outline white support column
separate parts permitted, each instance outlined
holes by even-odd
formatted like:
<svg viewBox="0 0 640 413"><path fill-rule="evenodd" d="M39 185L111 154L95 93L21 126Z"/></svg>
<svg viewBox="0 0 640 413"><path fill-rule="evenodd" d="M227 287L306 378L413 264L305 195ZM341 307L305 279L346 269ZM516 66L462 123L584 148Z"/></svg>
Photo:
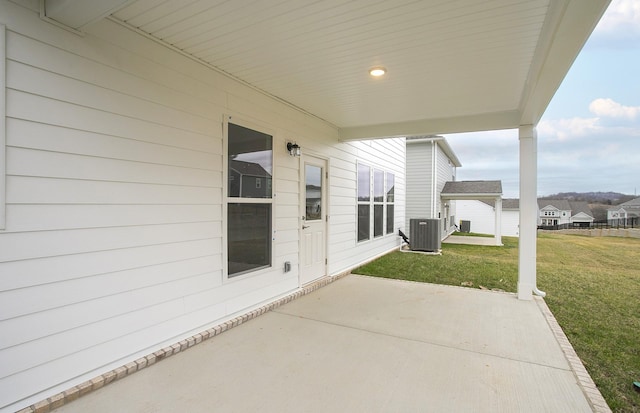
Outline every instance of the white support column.
<svg viewBox="0 0 640 413"><path fill-rule="evenodd" d="M520 225L519 246L518 299L531 300L533 292L544 296L544 292L538 291L536 281L537 223L537 136L534 125L521 125L519 129L520 179L520 202L519 221Z"/></svg>
<svg viewBox="0 0 640 413"><path fill-rule="evenodd" d="M4 230L6 227L6 176L6 135L6 29L5 25L0 24L0 230Z"/></svg>
<svg viewBox="0 0 640 413"><path fill-rule="evenodd" d="M501 232L502 200L502 196L497 196L495 202L495 246L502 246L501 236Z"/></svg>

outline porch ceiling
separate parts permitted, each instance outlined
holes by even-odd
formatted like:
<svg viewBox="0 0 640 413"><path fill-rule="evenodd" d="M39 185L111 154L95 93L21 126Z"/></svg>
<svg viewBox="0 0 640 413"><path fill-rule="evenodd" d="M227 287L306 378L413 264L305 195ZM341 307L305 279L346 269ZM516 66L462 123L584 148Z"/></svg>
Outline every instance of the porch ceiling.
<svg viewBox="0 0 640 413"><path fill-rule="evenodd" d="M119 7L110 17L154 37L259 89L329 122L339 128L343 139L499 129L537 123L573 61L607 7L609 0L405 0L382 1L362 0L169 0L110 0ZM385 66L389 72L382 78L372 78L367 72L373 66Z"/></svg>

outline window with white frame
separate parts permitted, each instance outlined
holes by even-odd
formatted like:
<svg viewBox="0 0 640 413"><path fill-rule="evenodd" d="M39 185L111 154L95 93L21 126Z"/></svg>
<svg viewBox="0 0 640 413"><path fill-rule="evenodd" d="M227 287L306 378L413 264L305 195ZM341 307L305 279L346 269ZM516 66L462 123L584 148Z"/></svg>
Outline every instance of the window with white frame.
<svg viewBox="0 0 640 413"><path fill-rule="evenodd" d="M272 262L271 232L272 226L272 200L271 185L273 166L273 136L235 124L228 123L227 210L227 251L228 277L230 278L271 266Z"/></svg>
<svg viewBox="0 0 640 413"><path fill-rule="evenodd" d="M369 166L359 163L357 167L357 186L358 232L357 238L358 242L370 239L370 215L371 205L371 169Z"/></svg>
<svg viewBox="0 0 640 413"><path fill-rule="evenodd" d="M390 234L394 233L394 226L395 218L394 214L395 190L395 177L393 173L387 172L386 175L386 214L387 212L386 221L386 234Z"/></svg>
<svg viewBox="0 0 640 413"><path fill-rule="evenodd" d="M357 170L357 178L358 182L357 193L358 232L357 237L358 242L369 240L373 238L377 238L394 232L394 204L395 178L394 174L367 165L362 163L358 163Z"/></svg>
<svg viewBox="0 0 640 413"><path fill-rule="evenodd" d="M384 185L385 187L384 176L384 171L376 169L373 170L373 200L374 204L373 209L373 225L374 229L373 232L374 238L384 235L384 216L385 196Z"/></svg>

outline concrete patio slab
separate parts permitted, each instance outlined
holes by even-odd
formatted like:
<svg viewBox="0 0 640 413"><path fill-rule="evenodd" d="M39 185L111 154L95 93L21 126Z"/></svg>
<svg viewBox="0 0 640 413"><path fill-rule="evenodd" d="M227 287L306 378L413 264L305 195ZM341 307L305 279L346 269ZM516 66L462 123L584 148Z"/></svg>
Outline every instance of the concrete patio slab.
<svg viewBox="0 0 640 413"><path fill-rule="evenodd" d="M553 333L536 301L519 301L511 294L351 275L154 365L87 395L60 408L55 412L256 412L581 412L592 412L591 408Z"/></svg>

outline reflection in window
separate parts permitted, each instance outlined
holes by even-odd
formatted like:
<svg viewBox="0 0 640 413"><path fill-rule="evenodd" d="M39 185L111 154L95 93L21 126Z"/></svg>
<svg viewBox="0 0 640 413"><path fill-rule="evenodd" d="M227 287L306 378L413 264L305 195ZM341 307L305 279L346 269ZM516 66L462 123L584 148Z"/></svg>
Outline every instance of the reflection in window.
<svg viewBox="0 0 640 413"><path fill-rule="evenodd" d="M370 167L362 164L358 164L358 175L357 173L358 181L358 201L370 201L370 194L371 190L370 185L371 180L370 173Z"/></svg>
<svg viewBox="0 0 640 413"><path fill-rule="evenodd" d="M227 206L227 253L228 277L233 277L263 268L272 266L271 226L272 218L272 136L234 124L228 123L228 187L227 192L229 199Z"/></svg>
<svg viewBox="0 0 640 413"><path fill-rule="evenodd" d="M370 239L369 233L370 235L370 206L367 204L359 204L358 207L358 241L362 241Z"/></svg>
<svg viewBox="0 0 640 413"><path fill-rule="evenodd" d="M272 162L272 136L234 124L228 123L228 130L229 137L228 144L228 196L244 198L271 198Z"/></svg>
<svg viewBox="0 0 640 413"><path fill-rule="evenodd" d="M386 177L386 202L391 203L395 202L394 201L394 194L395 178L393 173L391 173L387 172Z"/></svg>
<svg viewBox="0 0 640 413"><path fill-rule="evenodd" d="M383 203L385 199L385 192L384 188L385 182L384 175L384 171L380 170L374 169L373 174L373 196L374 206L373 210L374 214L373 221L373 233L374 237L381 237L384 233L384 207Z"/></svg>
<svg viewBox="0 0 640 413"><path fill-rule="evenodd" d="M387 234L392 234L394 230L395 217L394 213L395 185L395 177L393 173L386 173L382 170L374 169L364 164L358 163L357 172L358 189L357 190L358 197L357 201L358 205L358 241L366 241L374 237L381 237Z"/></svg>
<svg viewBox="0 0 640 413"><path fill-rule="evenodd" d="M374 170L374 202L384 202L384 172L379 170Z"/></svg>
<svg viewBox="0 0 640 413"><path fill-rule="evenodd" d="M236 276L246 272L270 266L271 262L271 204L256 204L228 203L228 271L229 277Z"/></svg>
<svg viewBox="0 0 640 413"><path fill-rule="evenodd" d="M386 234L390 234L394 233L394 205L395 177L393 173L386 172L386 203L387 201L386 210Z"/></svg>
<svg viewBox="0 0 640 413"><path fill-rule="evenodd" d="M387 207L386 231L387 235L388 234L394 233L394 205L392 204L388 204Z"/></svg>
<svg viewBox="0 0 640 413"><path fill-rule="evenodd" d="M358 205L358 241L368 240L370 237L370 216L371 208L370 210L371 192L371 168L365 165L359 163L357 167L357 178L358 182L357 189L358 199L357 197Z"/></svg>
<svg viewBox="0 0 640 413"><path fill-rule="evenodd" d="M322 167L311 165L306 165L305 168L306 194L306 215L305 219L308 221L313 220L318 220L322 219Z"/></svg>
<svg viewBox="0 0 640 413"><path fill-rule="evenodd" d="M384 206L380 204L376 204L375 206L374 204L374 237L378 237L383 235L383 216Z"/></svg>

